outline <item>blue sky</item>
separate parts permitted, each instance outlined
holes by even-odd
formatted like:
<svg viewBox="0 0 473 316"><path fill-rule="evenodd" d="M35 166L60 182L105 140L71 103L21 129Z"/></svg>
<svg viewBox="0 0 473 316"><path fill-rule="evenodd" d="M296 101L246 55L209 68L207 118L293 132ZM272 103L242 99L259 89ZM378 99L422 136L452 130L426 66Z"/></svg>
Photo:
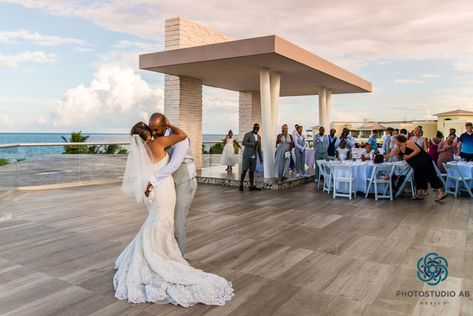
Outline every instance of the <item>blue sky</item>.
<svg viewBox="0 0 473 316"><path fill-rule="evenodd" d="M351 1L338 1L334 4L321 1L290 1L274 1L271 7L245 0L234 2L205 0L195 7L189 1L177 0L171 2L144 0L98 2L13 0L0 3L0 132L55 131L126 132L133 122L146 119L149 113L163 109L163 76L139 70L137 63L139 53L163 50L164 19L175 16L182 16L198 22L236 38L277 34L313 52L350 70L372 82L374 90L371 94L333 95L333 120L388 120L433 118L432 114L459 108L473 111L473 44L470 38L473 33L473 5L468 1L457 1L447 4L437 1L414 3L406 1L390 4L368 1L356 5ZM204 91L204 133L224 133L229 127L238 130L238 93L207 87ZM280 123L318 125L317 96L281 98Z"/></svg>

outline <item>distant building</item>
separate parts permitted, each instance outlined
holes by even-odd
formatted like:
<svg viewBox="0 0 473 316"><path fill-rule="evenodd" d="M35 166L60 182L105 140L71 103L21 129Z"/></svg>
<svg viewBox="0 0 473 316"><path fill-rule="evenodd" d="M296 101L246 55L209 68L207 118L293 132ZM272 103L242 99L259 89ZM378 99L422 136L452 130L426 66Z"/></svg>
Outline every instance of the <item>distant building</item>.
<svg viewBox="0 0 473 316"><path fill-rule="evenodd" d="M361 122L332 122L329 127L337 129L337 135L339 135L344 127L349 128L353 137L355 137L357 142L362 143L367 141L371 134L372 130L379 130L380 142L385 132L386 128L390 127L400 129L404 128L408 131L412 131L418 126L422 126L424 134L427 138L431 138L435 136L437 131L441 131L445 136L448 135L450 128L455 128L458 135L464 131L464 124L469 121L473 121L473 111L461 110L455 110L446 112L434 114L434 116L437 116L437 120L415 120L393 121L377 121L365 120ZM314 132L318 129L318 125L313 127Z"/></svg>

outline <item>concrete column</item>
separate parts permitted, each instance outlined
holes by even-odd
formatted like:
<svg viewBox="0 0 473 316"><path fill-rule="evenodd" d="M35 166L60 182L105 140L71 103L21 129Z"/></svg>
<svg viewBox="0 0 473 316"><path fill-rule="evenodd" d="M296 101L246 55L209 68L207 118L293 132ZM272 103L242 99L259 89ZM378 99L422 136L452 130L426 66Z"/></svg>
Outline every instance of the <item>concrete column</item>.
<svg viewBox="0 0 473 316"><path fill-rule="evenodd" d="M191 141L191 147L197 169L201 168L202 162L202 82L198 79L169 75L165 75L164 102L164 114L169 117L171 121L181 128L188 134ZM232 40L233 39L221 33L217 32L197 23L176 16L175 18L167 19L165 23L165 49L168 50L223 42Z"/></svg>
<svg viewBox="0 0 473 316"><path fill-rule="evenodd" d="M272 127L272 132L271 137L273 146L275 146L277 135L279 132L278 124L279 118L279 104L280 88L281 74L276 72L271 72L270 76L271 96L271 108L272 124L271 129Z"/></svg>
<svg viewBox="0 0 473 316"><path fill-rule="evenodd" d="M261 124L262 134L262 148L263 154L264 174L264 178L266 179L274 177L274 145L272 142L272 126L271 103L271 94L270 73L268 69L261 69L260 72L260 84L261 106L262 120Z"/></svg>
<svg viewBox="0 0 473 316"><path fill-rule="evenodd" d="M257 91L240 91L239 94L239 127L238 132L240 142L243 138L244 134L252 130L254 122L261 125L261 114L260 93Z"/></svg>
<svg viewBox="0 0 473 316"><path fill-rule="evenodd" d="M331 101L332 91L331 89L327 89L326 92L326 125L328 126L324 126L327 132L328 132L330 128L331 118L331 111L332 103Z"/></svg>
<svg viewBox="0 0 473 316"><path fill-rule="evenodd" d="M165 115L170 119L172 123L181 128L186 132L191 142L191 148L193 155L195 164L197 169L202 168L202 82L197 79L185 77L181 77L165 75L165 87L164 110Z"/></svg>
<svg viewBox="0 0 473 316"><path fill-rule="evenodd" d="M326 130L327 128L327 120L326 122L327 117L326 113L327 109L327 105L326 100L327 102L326 93L326 88L324 87L320 87L318 92L319 98L319 126L323 126Z"/></svg>

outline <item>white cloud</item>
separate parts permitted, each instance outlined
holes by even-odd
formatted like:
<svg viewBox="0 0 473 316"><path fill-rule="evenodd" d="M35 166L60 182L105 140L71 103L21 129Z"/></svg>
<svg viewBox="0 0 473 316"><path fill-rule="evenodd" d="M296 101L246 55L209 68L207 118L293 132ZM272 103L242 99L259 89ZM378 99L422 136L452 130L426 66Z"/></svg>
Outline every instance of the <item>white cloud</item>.
<svg viewBox="0 0 473 316"><path fill-rule="evenodd" d="M427 79L434 78L440 78L443 76L439 74L426 73L424 74L419 75L423 78L429 78Z"/></svg>
<svg viewBox="0 0 473 316"><path fill-rule="evenodd" d="M90 85L80 85L66 91L63 100L58 101L55 113L52 114L54 126L81 129L94 128L98 129L124 128L140 120L146 119L152 112L162 111L163 105L163 93L161 89L150 87L133 69L113 64L106 64L99 67Z"/></svg>
<svg viewBox="0 0 473 316"><path fill-rule="evenodd" d="M118 48L131 48L139 51L144 53L145 52L154 52L162 49L162 46L155 43L140 42L136 41L120 40L122 41L117 42L114 46Z"/></svg>
<svg viewBox="0 0 473 316"><path fill-rule="evenodd" d="M272 34L277 34L295 42L321 56L352 68L356 68L373 61L386 62L393 60L422 60L438 58L452 60L460 69L471 69L464 60L473 54L473 41L466 41L473 33L473 2L467 0L437 1L431 3L423 1L410 1L392 2L369 0L361 2L342 0L335 2L304 0L297 1L297 5L287 0L274 0L269 7L265 1L242 0L237 2L224 2L217 0L201 0L198 5L189 5L188 0L159 1L151 0L142 0L132 1L120 0L109 2L80 4L74 1L40 0L9 0L25 7L41 9L56 15L80 17L110 30L129 33L151 40L162 40L165 19L178 15L208 25L212 28L236 38L242 38Z"/></svg>
<svg viewBox="0 0 473 316"><path fill-rule="evenodd" d="M48 120L47 120L46 116L42 115L39 115L36 120L35 122L38 124L42 125L46 124Z"/></svg>
<svg viewBox="0 0 473 316"><path fill-rule="evenodd" d="M423 84L427 82L423 80L411 79L397 79L393 81L395 82L393 83L406 84Z"/></svg>
<svg viewBox="0 0 473 316"><path fill-rule="evenodd" d="M14 121L10 115L1 115L0 118L0 122L2 126L12 126L14 123Z"/></svg>
<svg viewBox="0 0 473 316"><path fill-rule="evenodd" d="M87 45L87 42L83 40L75 38L71 38L40 34L41 33L24 30L16 30L14 31L0 31L0 43L13 43L17 40L25 40L37 45L52 46L58 46L68 44L83 45Z"/></svg>
<svg viewBox="0 0 473 316"><path fill-rule="evenodd" d="M94 50L89 48L81 47L74 47L73 50L73 52L80 53L84 53L93 52Z"/></svg>
<svg viewBox="0 0 473 316"><path fill-rule="evenodd" d="M9 55L4 55L0 54L0 68L5 67L15 67L19 64L24 62L47 63L54 63L57 59L55 54L47 53L39 51L30 52L32 51L27 51L19 54Z"/></svg>

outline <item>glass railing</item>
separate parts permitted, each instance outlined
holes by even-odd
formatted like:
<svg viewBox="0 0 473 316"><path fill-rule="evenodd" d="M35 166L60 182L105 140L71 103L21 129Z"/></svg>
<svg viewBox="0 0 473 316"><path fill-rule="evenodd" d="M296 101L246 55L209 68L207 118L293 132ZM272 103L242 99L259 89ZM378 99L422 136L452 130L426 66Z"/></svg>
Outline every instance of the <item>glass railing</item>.
<svg viewBox="0 0 473 316"><path fill-rule="evenodd" d="M45 143L0 145L0 195L12 189L20 187L69 183L98 180L118 179L123 175L126 159L126 153L129 143L123 142L90 142L86 143ZM109 154L105 153L108 149Z"/></svg>
<svg viewBox="0 0 473 316"><path fill-rule="evenodd" d="M120 149L128 150L128 142L109 142L63 143L38 143L6 144L0 145L0 195L18 187L23 187L71 183L88 181L120 179L123 175L127 156L125 151L118 153ZM202 168L220 165L220 154L202 154ZM210 147L217 142L204 142L204 146ZM114 154L106 154L107 150Z"/></svg>

